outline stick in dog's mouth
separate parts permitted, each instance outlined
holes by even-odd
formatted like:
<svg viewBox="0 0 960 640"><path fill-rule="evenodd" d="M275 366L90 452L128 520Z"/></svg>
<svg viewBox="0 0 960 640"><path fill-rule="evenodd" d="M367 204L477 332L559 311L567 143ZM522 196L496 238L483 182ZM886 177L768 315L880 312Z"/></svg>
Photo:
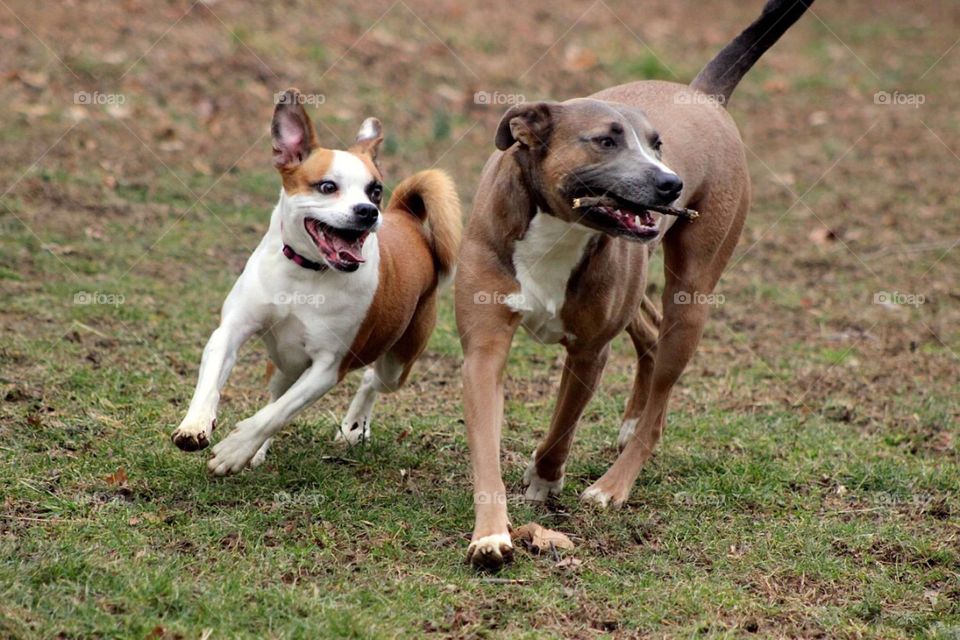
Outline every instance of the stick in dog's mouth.
<svg viewBox="0 0 960 640"><path fill-rule="evenodd" d="M584 209L594 207L607 207L613 209L620 207L619 200L609 196L597 196L595 197L582 197L573 199L572 206L575 209ZM675 216L683 219L690 220L696 219L700 215L698 211L692 209L658 205L644 205L645 209L667 215Z"/></svg>

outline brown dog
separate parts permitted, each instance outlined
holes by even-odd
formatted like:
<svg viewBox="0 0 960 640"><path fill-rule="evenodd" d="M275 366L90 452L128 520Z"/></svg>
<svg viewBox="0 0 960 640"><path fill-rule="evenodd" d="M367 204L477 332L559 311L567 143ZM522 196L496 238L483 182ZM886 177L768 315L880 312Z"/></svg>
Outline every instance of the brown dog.
<svg viewBox="0 0 960 640"><path fill-rule="evenodd" d="M750 185L744 151L736 125L723 106L749 68L800 17L813 0L770 0L757 20L718 54L689 86L657 81L636 82L611 88L584 99L522 104L507 110L496 133L497 149L486 164L462 247L456 282L456 312L465 358L463 370L464 406L472 462L476 520L468 557L476 567L497 568L513 554L499 456L503 406L503 372L514 333L521 324L541 341L565 345L567 355L549 432L523 476L528 500L541 501L561 490L574 429L601 376L612 339L626 329L636 348L639 366L620 430L620 456L609 470L582 494L582 500L601 506L622 504L663 431L670 391L694 353L708 315L707 301L735 248L750 204ZM644 296L649 252L662 241L666 274L662 321ZM702 212L693 222L651 213L649 207L687 206ZM574 198L611 197L616 204L573 209Z"/></svg>

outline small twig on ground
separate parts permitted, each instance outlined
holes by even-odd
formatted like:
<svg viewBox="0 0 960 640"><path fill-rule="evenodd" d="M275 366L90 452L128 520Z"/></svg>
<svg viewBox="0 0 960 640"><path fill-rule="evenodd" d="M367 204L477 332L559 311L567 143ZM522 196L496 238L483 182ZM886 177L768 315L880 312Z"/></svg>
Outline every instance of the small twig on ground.
<svg viewBox="0 0 960 640"><path fill-rule="evenodd" d="M550 550L552 554L555 563L559 562L561 558L558 552L554 543L550 541Z"/></svg>

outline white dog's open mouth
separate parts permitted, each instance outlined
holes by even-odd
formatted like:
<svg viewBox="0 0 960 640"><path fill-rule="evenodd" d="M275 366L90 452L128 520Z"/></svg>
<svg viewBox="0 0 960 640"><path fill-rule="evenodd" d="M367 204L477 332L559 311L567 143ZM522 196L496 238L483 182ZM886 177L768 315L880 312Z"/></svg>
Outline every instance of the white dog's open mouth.
<svg viewBox="0 0 960 640"><path fill-rule="evenodd" d="M306 218L304 223L307 232L313 240L319 251L326 261L335 268L342 271L355 271L365 260L362 256L363 244L371 230L336 229L313 218Z"/></svg>

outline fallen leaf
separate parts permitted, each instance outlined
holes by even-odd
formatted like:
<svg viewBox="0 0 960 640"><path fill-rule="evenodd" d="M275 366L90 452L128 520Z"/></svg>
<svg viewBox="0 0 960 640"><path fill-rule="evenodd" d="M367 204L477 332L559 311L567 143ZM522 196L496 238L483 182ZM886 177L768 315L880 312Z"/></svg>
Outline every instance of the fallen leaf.
<svg viewBox="0 0 960 640"><path fill-rule="evenodd" d="M592 50L584 48L578 45L569 45L564 52L564 66L569 71L583 71L588 70L596 66L598 62L598 57Z"/></svg>
<svg viewBox="0 0 960 640"><path fill-rule="evenodd" d="M538 524L532 522L524 525L516 529L513 534L514 539L526 542L531 551L538 554L545 550L549 550L551 545L556 549L562 549L571 550L576 547L571 540L564 534L560 532L545 528Z"/></svg>
<svg viewBox="0 0 960 640"><path fill-rule="evenodd" d="M105 110L112 118L119 119L124 119L130 117L132 110L130 106L125 104L116 103L107 105Z"/></svg>
<svg viewBox="0 0 960 640"><path fill-rule="evenodd" d="M821 245L825 245L836 241L838 237L835 231L826 227L821 226L816 228L809 233L809 238L814 244Z"/></svg>
<svg viewBox="0 0 960 640"><path fill-rule="evenodd" d="M49 79L49 75L44 72L18 71L17 78L27 86L33 89L43 89L48 85Z"/></svg>
<svg viewBox="0 0 960 640"><path fill-rule="evenodd" d="M50 107L44 104L26 104L22 105L16 105L15 110L20 113L29 117L40 117L48 115L51 111Z"/></svg>
<svg viewBox="0 0 960 640"><path fill-rule="evenodd" d="M128 479L127 473L122 467L117 469L117 471L112 474L108 475L105 479L108 485L115 486L119 486L127 483Z"/></svg>
<svg viewBox="0 0 960 640"><path fill-rule="evenodd" d="M567 569L573 570L578 568L582 565L582 561L580 559L573 557L567 557L557 562L555 566L558 568Z"/></svg>
<svg viewBox="0 0 960 640"><path fill-rule="evenodd" d="M764 83L763 88L767 91L773 93L782 93L789 89L789 85L783 78L774 78Z"/></svg>
<svg viewBox="0 0 960 640"><path fill-rule="evenodd" d="M41 248L55 255L72 255L76 253L76 248L72 245L60 245L51 243L41 244Z"/></svg>
<svg viewBox="0 0 960 640"><path fill-rule="evenodd" d="M810 125L815 127L825 125L829 120L829 114L825 111L816 111L811 113L808 119L808 122Z"/></svg>

